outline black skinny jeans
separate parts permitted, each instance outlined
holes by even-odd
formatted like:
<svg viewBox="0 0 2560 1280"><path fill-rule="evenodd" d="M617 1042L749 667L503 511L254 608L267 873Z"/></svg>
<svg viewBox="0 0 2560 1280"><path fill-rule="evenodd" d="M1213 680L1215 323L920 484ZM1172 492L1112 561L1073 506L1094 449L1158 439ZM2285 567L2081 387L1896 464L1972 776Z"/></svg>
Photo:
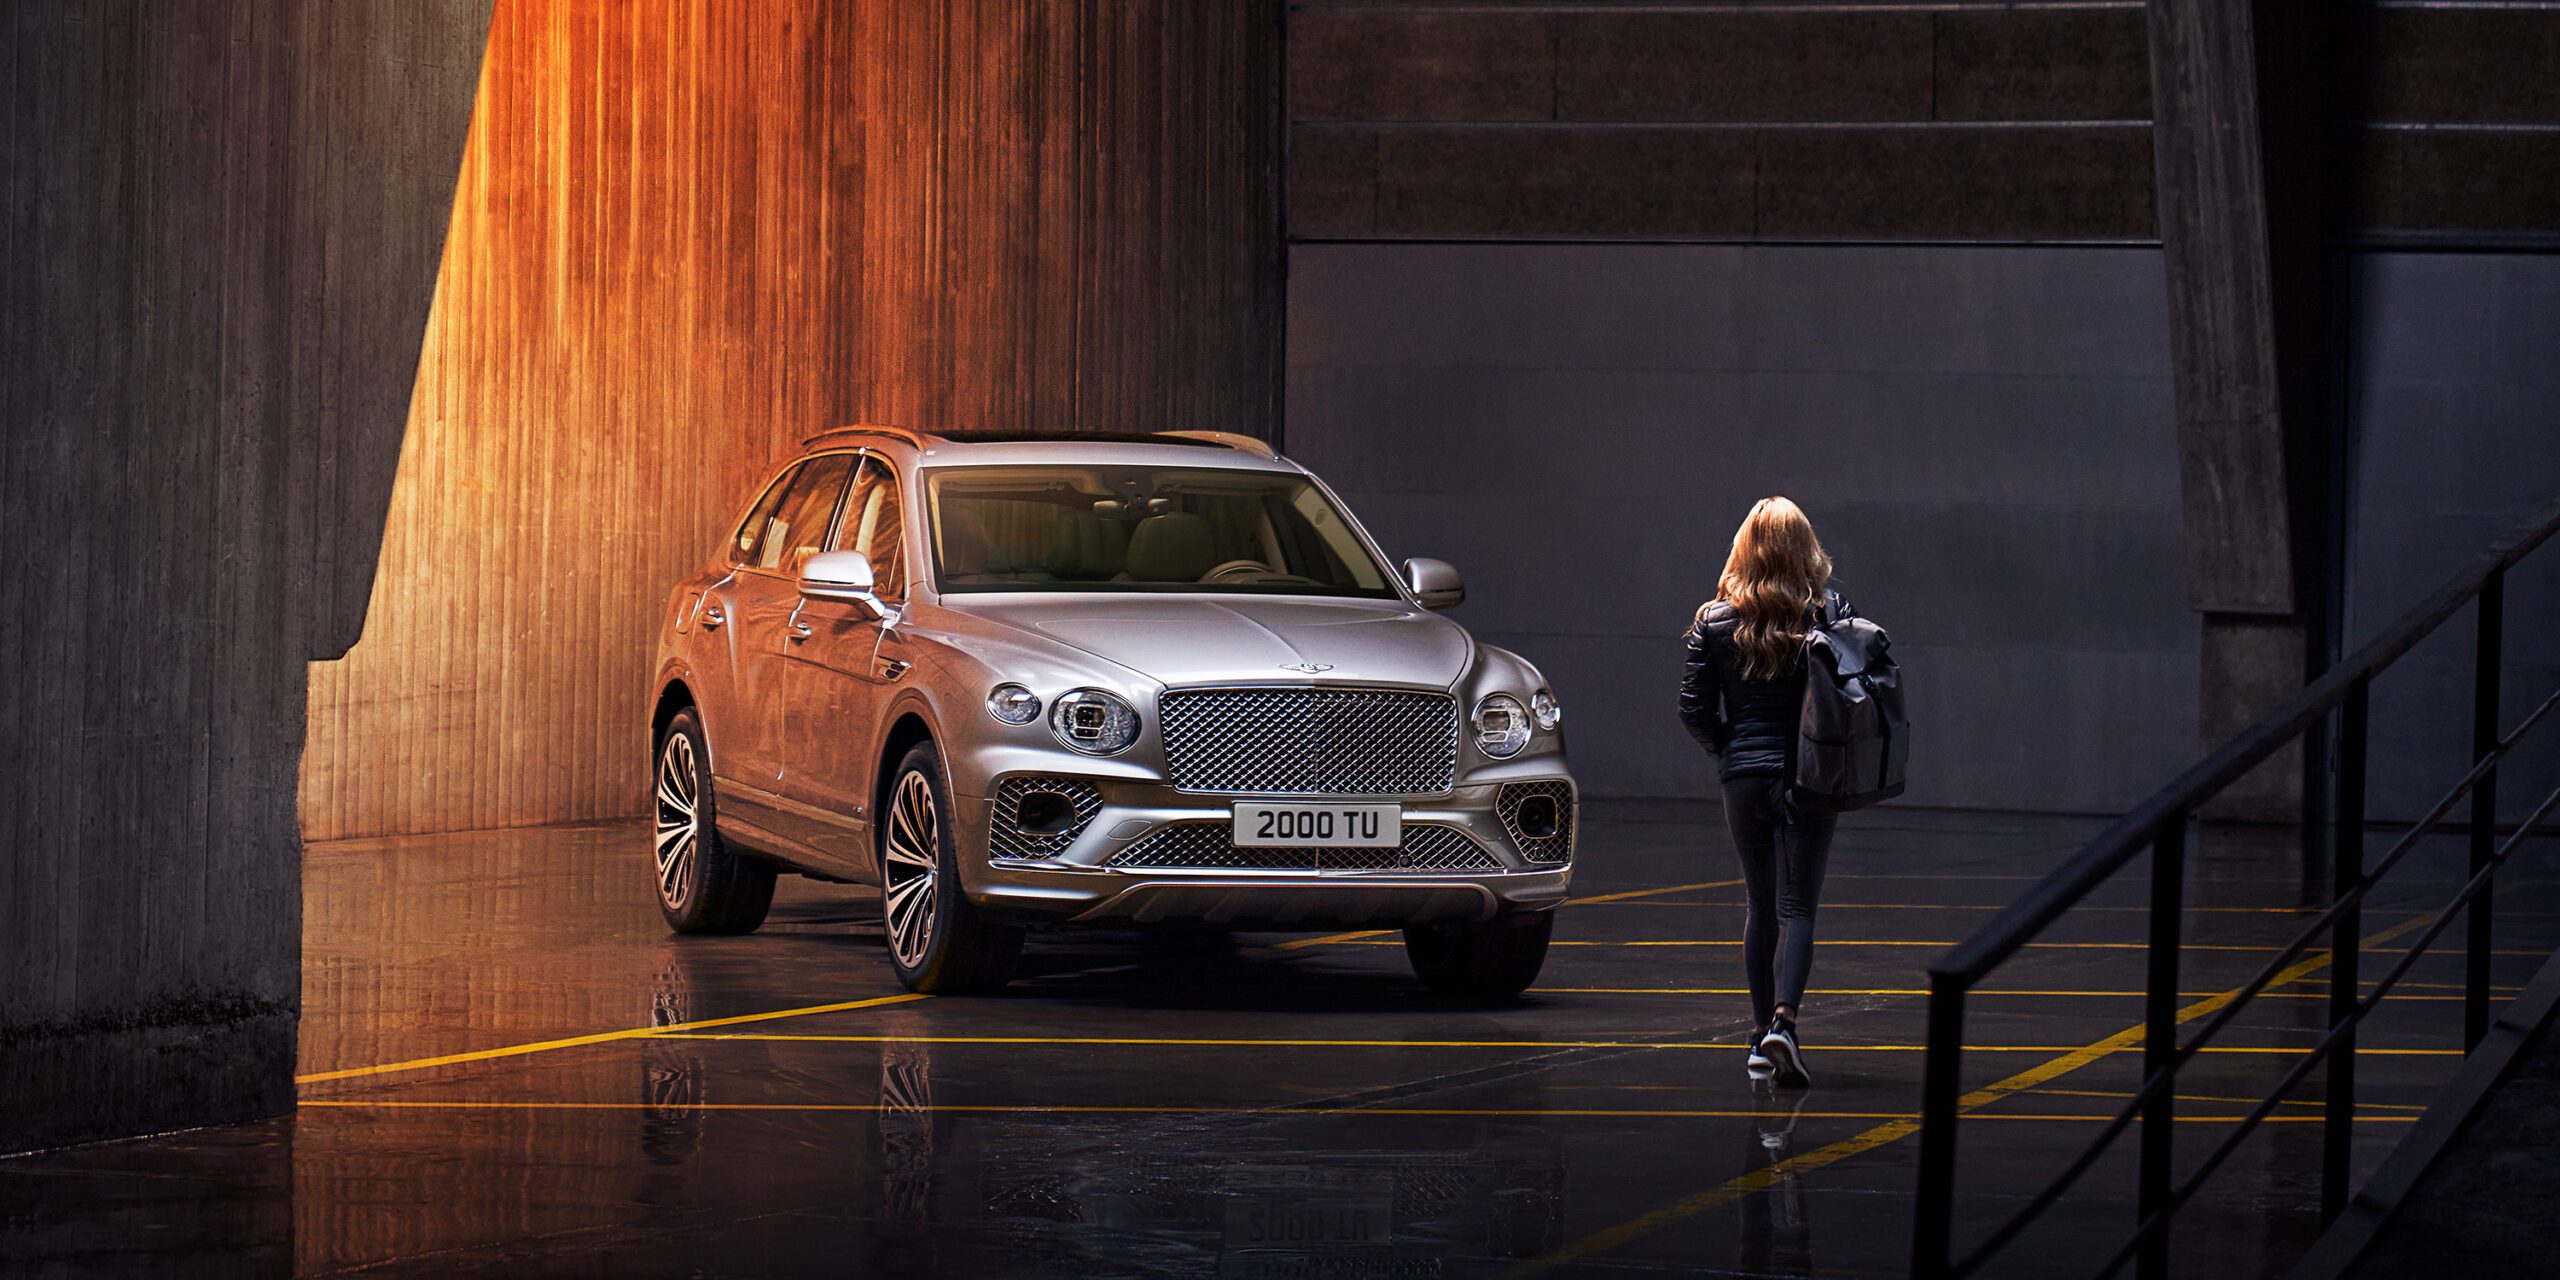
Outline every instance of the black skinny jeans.
<svg viewBox="0 0 2560 1280"><path fill-rule="evenodd" d="M1815 917L1837 815L1831 813L1801 811L1787 801L1787 778L1772 774L1740 777L1724 781L1725 816L1742 869L1748 903L1743 943L1744 961L1756 1025L1766 1028L1780 1004L1799 1010L1811 967Z"/></svg>

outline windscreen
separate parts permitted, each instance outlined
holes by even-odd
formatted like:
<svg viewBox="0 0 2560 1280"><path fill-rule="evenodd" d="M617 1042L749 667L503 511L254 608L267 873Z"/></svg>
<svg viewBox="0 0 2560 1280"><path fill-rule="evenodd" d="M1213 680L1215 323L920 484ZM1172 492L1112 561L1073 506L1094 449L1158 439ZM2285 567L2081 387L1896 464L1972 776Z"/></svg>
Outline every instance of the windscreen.
<svg viewBox="0 0 2560 1280"><path fill-rule="evenodd" d="M1202 467L945 467L928 473L936 575L941 591L1219 592L1395 598L1389 578L1324 492L1301 475Z"/></svg>

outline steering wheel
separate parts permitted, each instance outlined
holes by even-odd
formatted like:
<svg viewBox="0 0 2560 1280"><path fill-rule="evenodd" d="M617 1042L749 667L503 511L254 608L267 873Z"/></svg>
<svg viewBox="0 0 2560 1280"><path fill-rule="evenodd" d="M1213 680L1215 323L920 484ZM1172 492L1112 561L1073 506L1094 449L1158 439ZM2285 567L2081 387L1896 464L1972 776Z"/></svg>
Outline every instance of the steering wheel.
<svg viewBox="0 0 2560 1280"><path fill-rule="evenodd" d="M1258 560L1246 557L1225 562L1214 567L1201 578L1202 582L1213 582L1249 573L1269 575L1275 572L1272 567Z"/></svg>

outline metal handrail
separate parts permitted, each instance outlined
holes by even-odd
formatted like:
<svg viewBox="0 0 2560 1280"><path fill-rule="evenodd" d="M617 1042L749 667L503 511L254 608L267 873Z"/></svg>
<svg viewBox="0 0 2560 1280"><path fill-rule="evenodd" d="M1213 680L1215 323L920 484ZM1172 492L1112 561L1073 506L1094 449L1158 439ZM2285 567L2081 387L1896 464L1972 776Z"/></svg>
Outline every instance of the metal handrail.
<svg viewBox="0 0 2560 1280"><path fill-rule="evenodd" d="M2557 691L2509 734L2497 729L2505 573L2560 532L2560 506L2481 557L2369 642L2105 829L2082 850L1932 964L1913 1268L1922 1277L1961 1276L1978 1269L2057 1201L2139 1116L2142 1122L2137 1230L2100 1273L2109 1276L2133 1259L2146 1279L2167 1275L2167 1222L2291 1088L2324 1062L2331 1074L2324 1110L2323 1221L2344 1208L2353 1107L2354 1034L2366 1015L2444 931L2456 911L2470 906L2465 994L2465 1049L2476 1047L2487 1030L2490 883L2518 842L2560 799L2556 789L2505 846L2493 849L2496 766L2560 701ZM1952 1256L1956 1127L1963 1109L1960 1078L1965 996L1972 988L2100 886L2147 853L2151 862L2143 1085L2067 1169L1959 1261ZM2186 825L2208 802L2297 738L2323 728L2334 712L2339 722L2330 904L2189 1038L2179 1044L2178 949L2182 926ZM2473 767L2375 865L2364 858L2368 693L2372 681L2474 599L2480 604L2475 653ZM2170 1178L2171 1120L2177 1071L2312 945L2329 930L2330 1030L2183 1185ZM2443 822L2467 793L2472 801L2470 879L2371 995L2359 997L2360 909L2372 886Z"/></svg>

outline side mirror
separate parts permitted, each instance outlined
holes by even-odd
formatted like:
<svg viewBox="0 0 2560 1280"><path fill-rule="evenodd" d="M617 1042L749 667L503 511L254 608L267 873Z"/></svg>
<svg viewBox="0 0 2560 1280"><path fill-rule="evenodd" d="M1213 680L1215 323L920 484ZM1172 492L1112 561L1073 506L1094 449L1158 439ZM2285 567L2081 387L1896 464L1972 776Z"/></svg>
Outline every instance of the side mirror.
<svg viewBox="0 0 2560 1280"><path fill-rule="evenodd" d="M856 604L863 607L874 617L884 616L887 611L875 593L875 579L869 560L858 552L839 551L821 553L810 557L802 567L798 588L803 598Z"/></svg>
<svg viewBox="0 0 2560 1280"><path fill-rule="evenodd" d="M1449 609L1464 602L1465 590L1461 576L1455 567L1442 560L1427 558L1413 558L1405 561L1403 567L1407 585L1425 608L1435 610Z"/></svg>

